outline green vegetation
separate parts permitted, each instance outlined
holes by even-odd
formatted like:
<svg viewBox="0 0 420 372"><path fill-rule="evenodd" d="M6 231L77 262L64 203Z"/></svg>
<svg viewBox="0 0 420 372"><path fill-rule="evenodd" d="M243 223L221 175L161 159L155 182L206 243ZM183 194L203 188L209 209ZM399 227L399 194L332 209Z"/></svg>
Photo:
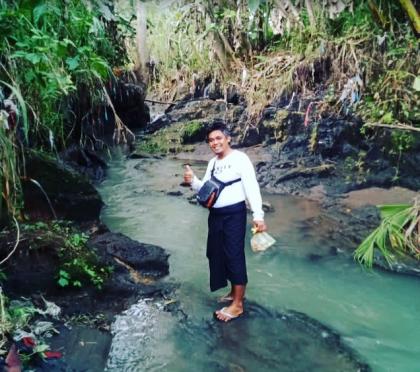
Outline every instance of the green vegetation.
<svg viewBox="0 0 420 372"><path fill-rule="evenodd" d="M192 122L185 123L182 128L181 131L181 140L183 144L193 143L196 142L204 140L205 138L206 129L204 125L198 121L190 121Z"/></svg>
<svg viewBox="0 0 420 372"><path fill-rule="evenodd" d="M172 99L178 86L194 87L198 79L219 80L225 86L235 84L246 98L250 123L257 121L264 107L287 90L305 94L309 97L314 94L315 82L324 79L325 86L329 86L329 110L340 112L357 111L368 125L389 125L395 128L402 124L406 130L418 126L419 110L419 79L417 68L420 60L417 51L417 40L407 15L407 7L394 1L353 1L339 13L332 2L321 6L318 2L307 1L294 4L288 1L280 7L277 2L257 1L242 2L239 8L236 1L217 1L211 4L205 1L177 3L166 9L159 2L150 4L149 44L152 58L157 64L153 79L154 89L167 99Z"/></svg>
<svg viewBox="0 0 420 372"><path fill-rule="evenodd" d="M163 98L170 99L177 84L189 84L194 73L210 76L213 72L217 73L217 69L211 62L209 52L212 46L207 34L209 34L196 2L191 2L183 7L174 6L168 9L158 2L146 2L148 12L149 32L147 41L150 46L152 60L156 63L156 70L152 74L151 78L154 91L159 90Z"/></svg>
<svg viewBox="0 0 420 372"><path fill-rule="evenodd" d="M370 171L367 166L365 157L367 153L365 151L361 151L355 156L351 156L347 157L344 161L344 168L346 172L346 182L354 182L361 183L365 181L367 176Z"/></svg>
<svg viewBox="0 0 420 372"><path fill-rule="evenodd" d="M63 239L63 243L58 250L60 261L57 283L62 287L70 286L79 287L85 286L90 284L101 289L105 281L112 272L112 268L99 264L98 259L94 252L87 248L86 244L88 239L88 235L76 231L66 224L58 222L54 222L51 227L54 232L60 235Z"/></svg>
<svg viewBox="0 0 420 372"><path fill-rule="evenodd" d="M61 221L54 221L50 223L38 222L31 224L22 224L23 235L32 240L31 249L55 249L57 255L59 260L56 279L59 286L64 287L70 286L75 287L79 287L93 285L100 290L112 271L111 267L100 264L98 258L94 252L86 246L88 238L86 234L79 231L68 223Z"/></svg>
<svg viewBox="0 0 420 372"><path fill-rule="evenodd" d="M80 133L77 129L82 117L96 103L107 102L106 91L103 87L112 75L112 67L119 66L127 61L126 53L123 47L123 37L132 31L128 22L117 15L113 14L113 5L111 1L36 1L12 1L0 0L0 174L0 213L7 211L12 215L18 216L22 205L20 179L25 172L24 167L23 148L30 147L51 152L61 150L70 140L81 141Z"/></svg>
<svg viewBox="0 0 420 372"><path fill-rule="evenodd" d="M420 198L416 198L413 205L386 205L378 206L381 214L382 221L379 227L374 230L359 246L355 252L354 256L357 261L370 268L374 261L375 250L379 251L390 265L394 260L396 255L407 254L419 260L420 258Z"/></svg>
<svg viewBox="0 0 420 372"><path fill-rule="evenodd" d="M166 145L164 140L158 139L154 137L149 137L151 138L144 138L144 140L138 145L136 150L141 153L142 152L150 154L164 154L168 152Z"/></svg>

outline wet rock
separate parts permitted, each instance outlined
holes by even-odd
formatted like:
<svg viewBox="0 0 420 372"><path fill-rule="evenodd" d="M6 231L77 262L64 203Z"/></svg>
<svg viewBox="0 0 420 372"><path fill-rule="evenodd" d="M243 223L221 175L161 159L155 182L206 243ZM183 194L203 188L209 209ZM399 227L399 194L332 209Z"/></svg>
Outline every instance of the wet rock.
<svg viewBox="0 0 420 372"><path fill-rule="evenodd" d="M234 124L239 122L243 114L244 114L245 108L243 105L239 105L231 107L231 110L227 113L230 114L229 121L230 123Z"/></svg>
<svg viewBox="0 0 420 372"><path fill-rule="evenodd" d="M213 79L204 89L203 94L203 96L213 100L219 99L223 98L223 95L221 87L219 81Z"/></svg>
<svg viewBox="0 0 420 372"><path fill-rule="evenodd" d="M324 156L333 157L347 155L352 145L358 146L362 141L360 131L362 124L360 121L350 121L336 118L334 119L322 119L319 123L316 129L317 133L316 151Z"/></svg>
<svg viewBox="0 0 420 372"><path fill-rule="evenodd" d="M26 177L23 187L25 210L31 217L56 218L80 221L95 220L99 218L100 210L103 204L99 194L87 178L71 170L52 158L33 152L29 152L26 157ZM36 181L41 187L37 186L31 179ZM51 203L49 206L48 198Z"/></svg>
<svg viewBox="0 0 420 372"><path fill-rule="evenodd" d="M34 293L34 291L40 291L44 293L54 293L57 289L57 281L56 283L57 268L60 262L58 254L55 250L48 247L41 247L38 249L31 249L26 244L21 243L14 255L12 260L7 261L2 270L7 274L7 280L2 285L6 293L11 293L17 296L28 296ZM2 257L6 257L9 251L5 246L0 249Z"/></svg>
<svg viewBox="0 0 420 372"><path fill-rule="evenodd" d="M60 154L61 159L69 166L74 170L79 173L87 177L91 180L96 182L100 182L105 178L107 166L106 162L98 153L93 151L89 148L85 147L83 148L77 145L71 145L65 150Z"/></svg>
<svg viewBox="0 0 420 372"><path fill-rule="evenodd" d="M211 118L217 117L221 119L223 118L223 114L226 109L226 103L222 101L204 100L200 100L198 101L191 101L186 103L185 107L179 110L172 110L170 113L171 119L176 122L181 121L189 121L199 119L213 120Z"/></svg>
<svg viewBox="0 0 420 372"><path fill-rule="evenodd" d="M265 137L259 132L258 128L252 127L246 131L246 132L239 144L240 146L247 147L253 146L259 144L263 141Z"/></svg>
<svg viewBox="0 0 420 372"><path fill-rule="evenodd" d="M316 262L322 259L324 256L317 254L309 254L308 257L309 260L313 262Z"/></svg>
<svg viewBox="0 0 420 372"><path fill-rule="evenodd" d="M269 106L263 109L262 116L263 120L269 120L274 119L275 116L278 110L278 108L274 106Z"/></svg>
<svg viewBox="0 0 420 372"><path fill-rule="evenodd" d="M136 129L145 127L150 120L150 115L148 106L145 104L146 88L145 84L139 82L135 84L126 82L119 80L121 81L114 81L110 90L111 96L116 112L126 126L131 129Z"/></svg>
<svg viewBox="0 0 420 372"><path fill-rule="evenodd" d="M89 240L88 245L94 250L108 263L114 264L114 259L117 259L135 270L139 271L143 274L157 278L168 274L169 270L168 255L163 248L154 245L137 242L119 233L108 232L93 238Z"/></svg>
<svg viewBox="0 0 420 372"><path fill-rule="evenodd" d="M263 211L267 213L270 212L274 212L275 209L274 208L271 203L267 202L268 201L263 201L262 205Z"/></svg>
<svg viewBox="0 0 420 372"><path fill-rule="evenodd" d="M173 122L171 116L168 114L163 114L158 116L154 119L154 120L147 125L146 129L146 133L153 133L169 125Z"/></svg>
<svg viewBox="0 0 420 372"><path fill-rule="evenodd" d="M184 194L180 191L170 191L166 193L167 195L172 196L181 196Z"/></svg>
<svg viewBox="0 0 420 372"><path fill-rule="evenodd" d="M102 149L104 145L112 146L114 143L114 134L117 126L116 123L116 119L111 107L104 105L93 108L85 115L81 121L81 134L90 140L96 149Z"/></svg>
<svg viewBox="0 0 420 372"><path fill-rule="evenodd" d="M162 157L158 155L155 155L151 154L141 151L137 151L127 156L130 159L161 159Z"/></svg>
<svg viewBox="0 0 420 372"><path fill-rule="evenodd" d="M225 94L225 98L227 103L230 103L235 105L239 104L240 100L241 100L241 96L238 89L236 85L229 85L226 89Z"/></svg>
<svg viewBox="0 0 420 372"><path fill-rule="evenodd" d="M205 126L217 119L223 119L226 109L226 103L223 101L214 101L210 99L201 99L197 100L192 100L183 102L182 105L178 105L174 106L163 115L159 117L147 126L145 131L148 133L153 133L168 126L173 123L182 122L200 121Z"/></svg>
<svg viewBox="0 0 420 372"><path fill-rule="evenodd" d="M411 275L420 277L420 261L415 259L412 257L405 255L394 256L393 261L388 263L382 255L375 251L374 260L374 264L375 266L384 270L406 275Z"/></svg>
<svg viewBox="0 0 420 372"><path fill-rule="evenodd" d="M80 127L77 126L73 133L76 140L79 141L81 135L88 137L95 148L103 149L104 144L111 146L116 143L125 143L132 144L136 137L125 128L134 129L144 128L150 120L150 116L149 109L145 102L146 87L144 83L134 83L120 79L111 79L107 85L107 92L112 102L113 107L107 103L99 104L91 108L91 103L81 99L78 105L85 108L86 112L80 113ZM79 112L81 107L77 107L74 111ZM125 127L121 129L121 125L120 120Z"/></svg>
<svg viewBox="0 0 420 372"><path fill-rule="evenodd" d="M178 366L187 364L198 370L226 370L227 366L233 370L278 370L279 366L286 371L371 371L370 366L352 349L346 345L339 333L332 329L302 313L291 311L272 311L251 301L247 301L247 310L245 316L227 324L208 319L196 319L189 309L184 309L180 306L175 306L170 318L164 310L164 304L152 302L140 301L118 317L112 327L114 338L109 357L108 368L113 371L124 369L125 365L118 364L120 355L124 355L123 359L128 364L136 366L137 361L142 361L142 368L148 369L160 362L160 355L154 345L166 345L167 338L175 333L178 350L176 357L172 357L165 361L165 368L176 370ZM141 347L132 342L135 335L143 335L139 338ZM205 352L210 349L211 353Z"/></svg>

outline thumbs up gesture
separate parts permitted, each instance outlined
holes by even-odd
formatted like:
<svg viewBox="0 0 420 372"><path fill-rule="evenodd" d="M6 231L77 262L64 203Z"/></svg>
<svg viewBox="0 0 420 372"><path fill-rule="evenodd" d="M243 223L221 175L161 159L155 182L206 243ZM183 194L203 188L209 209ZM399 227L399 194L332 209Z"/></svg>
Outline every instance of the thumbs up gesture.
<svg viewBox="0 0 420 372"><path fill-rule="evenodd" d="M191 185L194 175L193 171L191 168L189 164L185 164L184 167L184 182L187 184Z"/></svg>

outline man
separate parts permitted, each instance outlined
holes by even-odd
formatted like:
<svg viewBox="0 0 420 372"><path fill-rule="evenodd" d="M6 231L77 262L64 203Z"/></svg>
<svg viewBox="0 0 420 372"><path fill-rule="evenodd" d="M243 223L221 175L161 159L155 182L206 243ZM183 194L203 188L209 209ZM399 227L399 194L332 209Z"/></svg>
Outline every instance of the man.
<svg viewBox="0 0 420 372"><path fill-rule="evenodd" d="M249 202L253 215L253 223L257 232L266 231L260 191L253 166L247 155L230 147L231 137L224 124L216 121L207 132L207 141L211 149L216 156L210 160L203 181L197 178L190 167L186 166L184 173L184 181L190 185L197 192L206 181L210 179L212 174L219 180L225 183L239 179L238 181L224 188L216 202L210 210L208 222L207 257L209 261L210 275L210 290L214 291L227 286L228 279L231 284L231 291L219 300L231 303L214 313L218 320L227 322L237 318L245 312L243 303L247 281L247 275L244 249L246 228L246 209L245 198Z"/></svg>

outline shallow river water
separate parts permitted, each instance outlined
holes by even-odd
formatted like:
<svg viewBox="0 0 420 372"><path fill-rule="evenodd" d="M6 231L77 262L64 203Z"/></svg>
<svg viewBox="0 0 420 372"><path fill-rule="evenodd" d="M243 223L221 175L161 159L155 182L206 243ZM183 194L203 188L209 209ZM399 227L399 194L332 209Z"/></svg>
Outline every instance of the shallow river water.
<svg viewBox="0 0 420 372"><path fill-rule="evenodd" d="M327 332L311 336L300 330L296 320L290 325L281 314L288 309L302 313L334 330L342 336L343 348L350 348L375 371L420 371L420 279L376 271L372 272L365 271L352 260L339 254L315 260L308 259L330 243L318 232L326 226L312 226L303 222L319 213L318 205L310 201L287 196L262 195L274 206L274 212L265 214L270 233L277 239L276 245L267 252L254 254L248 244L246 248L249 282L247 290L248 316L229 324L220 324L211 319L212 312L220 306L215 300L225 292L210 293L208 289L208 271L205 247L207 224L207 210L189 203L185 197L167 194L181 190L189 195L189 190L180 188L182 168L179 160L136 159L130 160L115 159L111 164L108 177L99 189L107 206L103 210L102 219L112 231L121 232L136 240L161 246L170 253L170 275L165 280L178 284L174 301L178 301L187 315L184 321L162 310L164 302L143 300L118 316L113 326L114 338L108 363L108 371L274 371L340 371L355 370L354 365L337 356L341 349L325 347L321 338L328 339ZM198 174L205 164L197 164Z"/></svg>

